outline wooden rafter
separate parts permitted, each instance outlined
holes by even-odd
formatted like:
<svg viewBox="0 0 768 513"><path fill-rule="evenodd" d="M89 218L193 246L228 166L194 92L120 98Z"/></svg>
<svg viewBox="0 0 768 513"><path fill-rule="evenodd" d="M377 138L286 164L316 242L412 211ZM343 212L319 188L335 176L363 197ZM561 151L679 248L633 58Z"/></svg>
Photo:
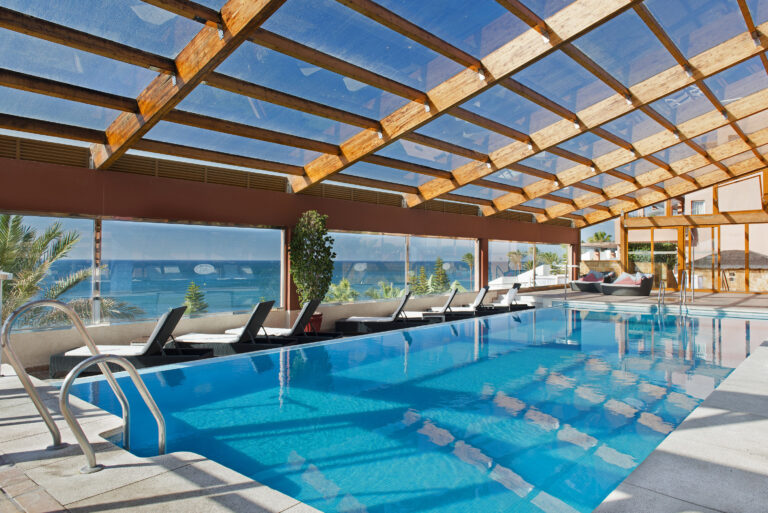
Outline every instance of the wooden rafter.
<svg viewBox="0 0 768 513"><path fill-rule="evenodd" d="M24 132L76 140L93 143L102 143L106 141L104 132L97 130L58 123L27 118L6 114L0 114L0 128Z"/></svg>
<svg viewBox="0 0 768 513"><path fill-rule="evenodd" d="M529 30L481 60L486 73L482 75L468 68L429 91L427 104L416 101L410 102L382 120L383 138L371 131L363 131L343 143L341 156L322 156L306 165L306 177L292 180L294 191L298 192L341 171L368 154L373 153L416 129L436 117L485 90L525 66L529 65L552 51L555 46L546 41L534 30ZM603 1L591 0L577 0L547 20L550 27L554 27L559 40L568 40L616 16L632 5L632 0Z"/></svg>
<svg viewBox="0 0 768 513"><path fill-rule="evenodd" d="M123 113L106 129L107 144L92 146L91 151L94 168L107 168L154 126L201 82L242 43L262 23L283 4L286 0L229 0L221 9L222 31L206 25L179 53L175 60L175 74L157 76L138 96L139 113Z"/></svg>

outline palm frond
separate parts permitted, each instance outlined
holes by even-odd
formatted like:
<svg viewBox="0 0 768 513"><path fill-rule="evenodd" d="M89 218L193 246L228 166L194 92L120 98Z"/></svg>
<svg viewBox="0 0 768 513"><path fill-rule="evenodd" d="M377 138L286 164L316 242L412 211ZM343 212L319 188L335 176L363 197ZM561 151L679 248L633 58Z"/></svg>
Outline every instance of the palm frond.
<svg viewBox="0 0 768 513"><path fill-rule="evenodd" d="M58 298L67 292L90 277L92 273L91 268L85 268L73 272L55 282L43 292L43 296L47 299L54 299Z"/></svg>

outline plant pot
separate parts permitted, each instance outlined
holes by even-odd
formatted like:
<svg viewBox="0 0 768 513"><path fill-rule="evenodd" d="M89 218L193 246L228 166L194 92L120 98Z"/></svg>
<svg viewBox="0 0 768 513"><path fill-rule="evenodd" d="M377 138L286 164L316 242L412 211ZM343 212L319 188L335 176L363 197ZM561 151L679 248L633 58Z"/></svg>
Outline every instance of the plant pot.
<svg viewBox="0 0 768 513"><path fill-rule="evenodd" d="M316 333L321 331L323 317L323 313L314 313L311 317L308 323L304 328L305 333Z"/></svg>

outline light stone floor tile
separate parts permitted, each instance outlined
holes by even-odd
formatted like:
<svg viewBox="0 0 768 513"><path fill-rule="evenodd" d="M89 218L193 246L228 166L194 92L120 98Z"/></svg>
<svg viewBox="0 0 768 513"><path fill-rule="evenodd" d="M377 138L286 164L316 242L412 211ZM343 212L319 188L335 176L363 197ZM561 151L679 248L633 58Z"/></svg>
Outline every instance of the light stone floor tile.
<svg viewBox="0 0 768 513"><path fill-rule="evenodd" d="M44 489L38 489L16 497L14 499L23 509L27 513L65 513L67 510L47 493Z"/></svg>
<svg viewBox="0 0 768 513"><path fill-rule="evenodd" d="M665 440L624 482L688 502L727 512L740 513L766 513L765 498L768 487L768 465L763 458L752 457L741 452L701 443L671 437Z"/></svg>
<svg viewBox="0 0 768 513"><path fill-rule="evenodd" d="M83 455L61 459L50 464L37 467L27 471L29 477L50 493L53 498L64 505L107 492L134 482L139 481L188 464L196 459L202 458L188 453L176 453L148 458L140 458L117 447L111 446L96 454L97 463L106 466L103 470L90 474L81 474L80 469L87 463Z"/></svg>
<svg viewBox="0 0 768 513"><path fill-rule="evenodd" d="M280 493L210 461L206 461L185 466L173 472L169 472L81 501L66 505L72 513L82 513L108 510L113 513L124 512L152 512L161 510L165 513L188 512L231 512L276 513L285 511L298 504L297 500Z"/></svg>
<svg viewBox="0 0 768 513"><path fill-rule="evenodd" d="M750 413L739 412L702 406L693 411L686 420L665 441L668 445L678 440L689 440L703 444L721 447L768 459L768 444L764 443L765 435L768 431L768 418Z"/></svg>
<svg viewBox="0 0 768 513"><path fill-rule="evenodd" d="M304 503L300 503L284 511L284 513L323 513L318 510Z"/></svg>
<svg viewBox="0 0 768 513"><path fill-rule="evenodd" d="M690 503L625 483L623 483L609 495L606 499L593 513L658 513L662 512L675 513L719 513L718 511L698 505Z"/></svg>

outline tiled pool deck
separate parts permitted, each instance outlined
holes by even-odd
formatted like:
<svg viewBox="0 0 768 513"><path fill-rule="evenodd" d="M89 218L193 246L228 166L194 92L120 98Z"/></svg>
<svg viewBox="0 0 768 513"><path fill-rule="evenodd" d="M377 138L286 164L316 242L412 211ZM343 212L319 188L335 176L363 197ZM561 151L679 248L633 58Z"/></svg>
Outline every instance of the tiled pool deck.
<svg viewBox="0 0 768 513"><path fill-rule="evenodd" d="M68 447L57 451L44 450L51 440L47 429L9 367L4 365L0 386L0 512L110 511L217 512L275 512L302 513L318 511L196 454L177 453L149 458L139 458L113 445L101 436L115 431L121 424L120 419L74 397L71 402L87 436L95 445L98 461L107 467L95 474L79 474L85 458L58 411L58 394L55 388L43 383L39 389L45 402L52 411ZM747 358L597 509L598 513L764 512L768 510L768 445L764 442L768 427L768 343L764 343ZM724 308L763 308L768 306L768 297L747 295L698 295L695 304ZM568 293L569 300L598 301L606 297L592 294ZM562 299L562 292L549 291L543 295L553 299ZM632 303L656 304L652 296Z"/></svg>

